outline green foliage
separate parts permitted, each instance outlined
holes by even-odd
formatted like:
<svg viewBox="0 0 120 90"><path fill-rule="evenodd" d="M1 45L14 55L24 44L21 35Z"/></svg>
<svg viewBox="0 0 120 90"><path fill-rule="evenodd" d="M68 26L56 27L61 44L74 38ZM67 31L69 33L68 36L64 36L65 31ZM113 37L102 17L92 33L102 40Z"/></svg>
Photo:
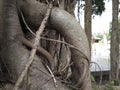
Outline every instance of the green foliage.
<svg viewBox="0 0 120 90"><path fill-rule="evenodd" d="M109 83L105 85L105 90L116 90L116 88L113 86L117 86L115 85L119 86L120 84L120 80L114 80ZM118 90L119 89L117 89L117 90Z"/></svg>
<svg viewBox="0 0 120 90"><path fill-rule="evenodd" d="M99 33L98 32L95 36L98 38L103 39L103 34Z"/></svg>
<svg viewBox="0 0 120 90"><path fill-rule="evenodd" d="M96 84L95 79L92 74L91 76L90 74L90 80L91 78L93 90L98 90L98 88Z"/></svg>
<svg viewBox="0 0 120 90"><path fill-rule="evenodd" d="M111 40L110 39L110 33L108 33L110 32L106 33L107 41Z"/></svg>
<svg viewBox="0 0 120 90"><path fill-rule="evenodd" d="M93 90L99 90L97 86L94 84L93 86Z"/></svg>
<svg viewBox="0 0 120 90"><path fill-rule="evenodd" d="M114 80L114 84L115 86L119 86L120 84L120 80Z"/></svg>
<svg viewBox="0 0 120 90"><path fill-rule="evenodd" d="M93 76L94 75L90 75L90 78L92 82L95 82L95 80Z"/></svg>
<svg viewBox="0 0 120 90"><path fill-rule="evenodd" d="M92 14L95 15L101 15L104 10L105 12L105 0L92 0ZM79 5L82 7L80 8L84 8L85 4ZM79 1L86 1L84 0L76 0Z"/></svg>
<svg viewBox="0 0 120 90"><path fill-rule="evenodd" d="M105 90L115 90L113 86L114 86L114 81L111 82L105 85Z"/></svg>
<svg viewBox="0 0 120 90"><path fill-rule="evenodd" d="M93 3L92 8L92 13L95 15L101 15L104 10L105 12L105 2L104 1L106 0L92 0L92 5Z"/></svg>

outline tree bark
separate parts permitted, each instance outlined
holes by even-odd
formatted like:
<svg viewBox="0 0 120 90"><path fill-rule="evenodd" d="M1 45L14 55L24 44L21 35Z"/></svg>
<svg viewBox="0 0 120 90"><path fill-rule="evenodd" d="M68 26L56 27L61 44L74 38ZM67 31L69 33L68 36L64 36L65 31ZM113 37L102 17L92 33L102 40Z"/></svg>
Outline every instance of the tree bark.
<svg viewBox="0 0 120 90"><path fill-rule="evenodd" d="M85 22L84 26L85 24L84 28L85 26L85 31L88 39L90 50L91 52L91 47L92 33L91 26L92 20L91 22L92 10L92 1L90 0L85 0L85 15L84 13L85 17L84 15L85 19L84 17L85 21Z"/></svg>
<svg viewBox="0 0 120 90"><path fill-rule="evenodd" d="M113 6L112 11L112 25L111 40L111 47L110 52L111 66L111 75L110 73L111 80L118 80L119 78L118 79L119 73L119 37L118 22L118 14L119 0L112 0L112 8Z"/></svg>
<svg viewBox="0 0 120 90"><path fill-rule="evenodd" d="M5 82L8 87L7 83L8 84L11 84L10 87L9 87L6 89L6 87L2 90L9 90L11 86L12 89L14 85L19 76L24 69L25 65L28 61L29 54L29 50L24 46L19 38L19 36L25 37L23 35L22 29L21 29L19 20L17 12L16 4L16 0L4 0L3 3L3 14L2 12L3 17L2 26L3 26L2 33L0 33L2 38L0 39L1 44L1 48L0 55L2 59L0 59L0 61L3 61L6 67L3 69L7 71L3 73L5 77L8 76L5 79L6 82ZM41 62L43 60L42 57L35 56L35 60L32 64L28 72L28 73L24 79L24 80L19 90L35 90L39 89L44 90L57 90L55 89L63 90L67 90L69 89L58 81L57 83L58 85L57 89L55 86L54 88L54 83L51 77L51 76L45 68Z"/></svg>
<svg viewBox="0 0 120 90"><path fill-rule="evenodd" d="M88 43L89 43L89 49L90 49L90 57L91 57L91 40L92 40L92 30L91 30L91 23L92 23L92 19L91 16L92 16L92 0L85 0L85 13L84 13L84 20L86 21L84 23L85 32L88 40ZM87 86L84 88L84 90L88 90L89 89L89 90L92 90L92 88L91 88L91 81L89 80L89 82L88 83ZM91 61L91 58L90 58L90 61ZM91 73L89 72L89 74ZM90 75L89 75L90 76ZM89 77L90 78L90 77Z"/></svg>
<svg viewBox="0 0 120 90"><path fill-rule="evenodd" d="M76 86L79 87L81 82L82 82L82 86L84 83L85 87L88 83L86 85L86 82L90 81L89 76L91 74L87 73L88 76L84 75L85 81L80 81L82 74L86 72L87 69L89 72L89 64L90 54L88 42L85 33L81 27L77 22L73 16L63 10L61 10L58 8L53 8L53 10L52 10L49 22L50 26L56 30L62 35L63 35L66 41L71 44L78 48L82 53L79 52L73 49L71 49L72 56L72 60L74 64L72 70L74 73L73 75L74 79L74 83L78 85ZM41 3L35 2L28 3L22 2L21 3L21 9L26 18L26 20L29 24L31 27L31 25L36 28L37 27L39 26L41 18L39 17L42 17L41 14L44 15L46 11L47 7L47 6ZM85 71L84 72L83 67L85 67ZM41 11L41 6L43 7ZM34 19L31 17L35 17ZM86 88L87 89L91 87ZM40 11L41 13L39 13ZM38 21L39 19L39 23Z"/></svg>
<svg viewBox="0 0 120 90"><path fill-rule="evenodd" d="M47 25L48 28L52 28L56 30L63 36L64 36L66 41L74 46L74 48L71 48L72 60L73 64L72 68L73 76L73 82L76 87L79 88L83 85L82 89L85 90L85 89L88 85L88 81L90 80L89 75L90 77L89 70L89 64L90 54L88 42L85 33L81 27L77 22L74 17L65 11L58 8L53 8L52 12L49 19L49 23ZM1 44L1 52L0 54L4 61L7 67L6 69L7 73L4 74L6 75L10 74L7 80L11 81L13 86L16 81L21 73L24 69L25 65L28 61L29 54L29 50L24 46L19 38L19 36L20 36L24 37L20 24L18 16L16 4L16 0L4 0L3 8L3 27L1 35L2 35ZM64 90L69 90L69 88L65 86L58 81L58 87L56 88L54 87L54 83L49 74L40 61L44 60L41 55L40 57L36 55L34 59L35 59L28 72L28 73L25 78L22 85L21 84L20 90L35 90L39 89L44 90L57 90L55 89ZM46 6L48 5L42 4L40 3L35 0L20 0L18 4L19 4L27 22L31 28L35 30L39 27L48 7Z"/></svg>

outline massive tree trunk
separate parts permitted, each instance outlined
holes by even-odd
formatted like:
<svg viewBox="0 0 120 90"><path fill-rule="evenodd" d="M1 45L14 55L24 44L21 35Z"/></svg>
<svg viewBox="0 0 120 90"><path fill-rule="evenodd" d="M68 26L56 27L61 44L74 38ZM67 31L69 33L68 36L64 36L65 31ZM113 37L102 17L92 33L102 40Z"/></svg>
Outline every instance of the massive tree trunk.
<svg viewBox="0 0 120 90"><path fill-rule="evenodd" d="M118 22L118 12L119 0L112 0L112 8L113 6L112 11L112 25L111 40L111 50L109 51L111 51L110 55L111 61L111 72L110 77L111 75L111 80L118 80L119 72L119 37Z"/></svg>
<svg viewBox="0 0 120 90"><path fill-rule="evenodd" d="M6 78L6 82L10 83L14 85L19 76L24 69L26 63L28 62L29 52L25 46L23 46L21 40L19 39L19 35L20 36L24 37L20 25L17 12L16 4L16 0L4 0L3 5L4 6L3 13L3 26L2 33L1 48L2 46L1 53L1 59L4 64L5 64L6 68L4 68L4 70L6 69L6 73L5 71L4 75ZM44 67L42 63L40 62L42 61L40 57L38 58L37 56L34 58L35 60L32 65L28 72L28 76L27 74L26 77L20 90L37 90L38 88L42 90L42 89L45 90L51 89L52 90L58 89L54 87L54 84L52 79L50 75ZM68 90L62 84L58 83L58 88L61 90Z"/></svg>
<svg viewBox="0 0 120 90"><path fill-rule="evenodd" d="M16 0L4 0L3 3L3 17L1 16L3 19L3 25L2 23L3 29L0 30L2 31L0 34L1 36L2 34L2 38L0 38L1 46L1 62L5 64L1 67L5 69L4 75L5 75L9 76L4 80L8 81L14 85L19 76L24 69L25 65L28 61L29 53L29 49L24 46L21 41L19 37L24 37L25 34L23 33L20 22L18 17L17 8L18 6L18 9L20 5L21 12L22 11L26 21L27 22L31 29L37 30L37 29L41 23L47 10L48 6L39 2L35 0L19 0L16 8ZM78 88L82 87L83 89L84 90L88 90L86 89L85 89L88 83L87 82L91 79L87 78L90 76L88 72L89 72L89 64L90 54L88 42L85 33L81 27L77 22L74 17L65 11L58 8L53 8L48 22L47 27L50 31L50 27L51 28L55 30L61 34L65 39L65 41L75 46L71 48L70 47L71 52L71 56L73 64L72 65L72 79L74 84L73 85ZM57 80L58 88L54 87L54 84L52 79L48 72L44 67L41 61L44 60L41 56L36 55L34 59L35 59L30 68L20 88L22 90L35 90L39 89L44 90L68 90L68 87L67 87L60 83L60 80ZM4 67L6 66L7 68Z"/></svg>

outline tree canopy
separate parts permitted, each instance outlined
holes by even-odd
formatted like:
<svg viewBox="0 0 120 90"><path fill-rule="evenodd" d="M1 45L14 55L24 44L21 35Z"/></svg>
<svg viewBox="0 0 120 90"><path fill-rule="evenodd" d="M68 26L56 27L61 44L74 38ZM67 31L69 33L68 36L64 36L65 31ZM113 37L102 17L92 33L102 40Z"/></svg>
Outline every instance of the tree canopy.
<svg viewBox="0 0 120 90"><path fill-rule="evenodd" d="M101 15L104 10L105 12L105 0L92 0L92 14L95 15ZM81 8L85 9L84 8L85 4L80 4ZM86 1L84 0L76 0L79 1Z"/></svg>

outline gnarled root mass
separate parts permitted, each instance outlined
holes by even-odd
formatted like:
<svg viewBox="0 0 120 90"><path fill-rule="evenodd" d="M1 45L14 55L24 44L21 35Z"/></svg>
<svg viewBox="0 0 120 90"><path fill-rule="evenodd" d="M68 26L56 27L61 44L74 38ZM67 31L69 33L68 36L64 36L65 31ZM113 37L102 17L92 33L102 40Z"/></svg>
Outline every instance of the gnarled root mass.
<svg viewBox="0 0 120 90"><path fill-rule="evenodd" d="M57 44L57 51L54 51L53 48L51 50L51 42L53 42L54 46L56 46L57 40L56 41L52 40L45 40L41 43L46 50L42 49L42 50L38 47L38 52L40 52L43 54L39 54L34 57L34 61L29 69L27 74L23 81L23 83L20 88L20 90L35 90L39 89L44 90L71 90L69 89L71 88L78 89L82 88L84 90L90 90L91 86L90 80L89 77L89 65L90 53L87 38L84 31L81 27L77 22L74 17L67 12L56 7L54 7L51 13L47 25L46 23L47 31L48 29L50 30L45 33L49 32L49 34L43 36L51 37L53 36L49 36L52 31L51 29L55 29L54 33L60 33L60 35L58 35L55 39L55 34L53 39L65 40L68 44L65 44L69 46L66 46L62 44ZM34 33L40 25L46 13L48 6L35 0L18 0L16 5L16 0L4 0L3 3L3 16L0 16L3 18L3 22L2 27L3 25L2 34L2 38L0 38L1 42L2 42L1 47L1 55L0 55L3 59L5 66L7 67L5 75L8 74L9 76L7 80L11 81L14 85L22 71L24 70L25 66L25 65L28 61L29 53L29 49L24 46L23 43L24 42L26 43L24 36L27 34L22 32L26 30L23 26L24 26L18 16L18 13L17 8L19 8L22 12L26 21L26 22L31 29L32 29ZM63 78L70 79L71 82L66 83L66 81L62 81L67 84L66 85L66 86L61 83L60 79L57 79L57 81L58 87L55 87L54 84L51 74L48 71L40 61L47 59L48 60L52 60L50 59L54 58L53 62L49 62L55 65L53 73L57 76L63 75L62 79ZM69 54L67 58L67 63L70 63L68 64L64 64L65 61L59 61L61 57L61 59L66 60L63 54L60 54L61 52L65 50L66 47L67 49L67 54ZM64 73L64 75L62 74L61 70L62 71L59 67L63 65L63 64L68 66L65 68L68 73ZM33 48L32 44L28 41L27 40L27 44L24 44L28 47ZM70 72L71 74L70 78L68 78L68 74ZM46 53L50 57L45 57ZM58 57L59 54L59 59L54 57L56 56ZM49 45L49 49L45 47ZM64 47L64 50L59 48ZM22 40L18 37L22 37ZM70 88L68 88L67 86L71 87ZM61 36L65 38L61 38L61 37ZM41 51L43 50L45 51L45 52ZM70 54L70 50L71 52L71 56ZM53 55L53 57L50 56ZM50 53L47 52L49 51ZM44 57L41 56L43 55Z"/></svg>

